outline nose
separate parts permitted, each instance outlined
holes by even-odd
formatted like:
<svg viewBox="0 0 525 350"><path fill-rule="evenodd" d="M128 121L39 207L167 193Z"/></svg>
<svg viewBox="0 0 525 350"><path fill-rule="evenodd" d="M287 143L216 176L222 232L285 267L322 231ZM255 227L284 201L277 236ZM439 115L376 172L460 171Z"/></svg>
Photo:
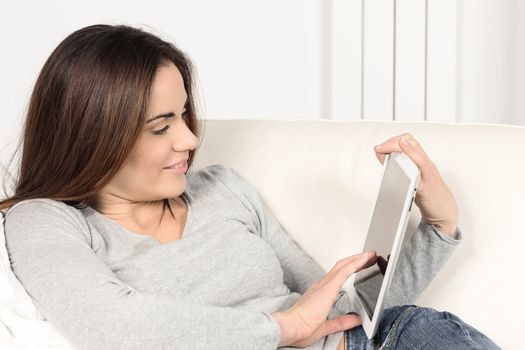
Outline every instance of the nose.
<svg viewBox="0 0 525 350"><path fill-rule="evenodd" d="M184 121L180 121L176 127L176 132L173 133L172 146L173 151L182 151L193 150L197 147L198 143L198 139L194 133L189 128Z"/></svg>

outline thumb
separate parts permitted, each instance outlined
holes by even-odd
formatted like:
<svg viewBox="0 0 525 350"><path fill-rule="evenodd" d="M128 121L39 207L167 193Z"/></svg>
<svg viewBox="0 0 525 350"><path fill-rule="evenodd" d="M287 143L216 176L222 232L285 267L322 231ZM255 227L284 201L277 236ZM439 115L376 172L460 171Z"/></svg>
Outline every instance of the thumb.
<svg viewBox="0 0 525 350"><path fill-rule="evenodd" d="M323 326L323 332L325 335L332 334L344 331L344 330L351 329L362 324L362 320L360 319L358 315L352 314L345 314L347 315L342 315L335 318L331 320L324 321Z"/></svg>

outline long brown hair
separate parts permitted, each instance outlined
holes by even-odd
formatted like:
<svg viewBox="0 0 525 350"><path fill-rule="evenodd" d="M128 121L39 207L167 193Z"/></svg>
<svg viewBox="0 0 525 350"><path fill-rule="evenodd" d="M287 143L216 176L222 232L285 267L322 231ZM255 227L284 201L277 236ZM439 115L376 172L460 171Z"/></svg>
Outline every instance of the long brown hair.
<svg viewBox="0 0 525 350"><path fill-rule="evenodd" d="M157 69L167 62L173 62L181 73L188 98L186 106L188 128L200 139L202 126L196 112L194 70L190 58L173 44L143 30L124 25L109 25L99 24L83 28L72 33L57 46L45 63L39 75L31 96L21 138L22 152L18 176L15 180L14 194L0 201L0 210L8 208L23 200L37 198L48 198L62 201L77 208L93 205L96 195L119 170L135 145L144 126L151 88ZM190 151L188 164L190 168L198 148ZM170 203L164 199L164 209Z"/></svg>

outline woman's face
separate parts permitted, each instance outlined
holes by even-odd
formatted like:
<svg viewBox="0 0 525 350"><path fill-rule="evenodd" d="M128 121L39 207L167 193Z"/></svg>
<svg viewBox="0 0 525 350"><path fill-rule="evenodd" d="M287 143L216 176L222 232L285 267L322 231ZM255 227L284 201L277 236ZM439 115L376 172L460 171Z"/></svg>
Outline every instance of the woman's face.
<svg viewBox="0 0 525 350"><path fill-rule="evenodd" d="M188 159L190 150L196 149L199 141L186 125L185 118L185 105L187 97L182 76L174 64L171 62L158 68L152 87L149 109L146 115L146 121L143 131L137 144L121 169L102 192L125 200L138 201L155 201L167 198L175 198L182 194L186 187L186 177L184 167L188 168L186 163L181 169L166 169L174 164Z"/></svg>

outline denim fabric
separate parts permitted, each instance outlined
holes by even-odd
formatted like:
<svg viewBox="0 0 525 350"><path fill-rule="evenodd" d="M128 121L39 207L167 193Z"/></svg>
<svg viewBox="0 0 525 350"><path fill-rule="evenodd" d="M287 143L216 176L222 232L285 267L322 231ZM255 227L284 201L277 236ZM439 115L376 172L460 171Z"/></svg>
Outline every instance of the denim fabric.
<svg viewBox="0 0 525 350"><path fill-rule="evenodd" d="M362 325L344 332L347 350L367 350L408 349L412 350L423 349L501 349L487 337L471 326L467 324L453 314L445 311L441 312L431 308L421 307L414 305L403 305L389 308L385 310L374 339L369 340L366 336Z"/></svg>

